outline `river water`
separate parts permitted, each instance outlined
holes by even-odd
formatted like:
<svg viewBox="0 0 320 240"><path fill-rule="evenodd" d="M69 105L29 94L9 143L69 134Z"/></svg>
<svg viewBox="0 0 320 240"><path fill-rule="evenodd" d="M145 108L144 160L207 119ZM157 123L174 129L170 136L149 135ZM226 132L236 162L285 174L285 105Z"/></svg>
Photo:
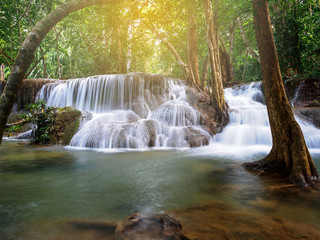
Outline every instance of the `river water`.
<svg viewBox="0 0 320 240"><path fill-rule="evenodd" d="M243 169L240 164L245 161L250 161L263 157L264 153L242 153L241 157L232 156L226 152L218 152L208 147L184 150L150 151L124 151L100 152L89 150L82 151L57 147L36 147L26 146L12 142L4 141L0 158L0 233L1 239L50 239L43 236L52 236L52 240L62 231L59 224L74 220L109 221L118 221L135 212L157 213L162 211L166 212L181 208L200 205L210 202L223 202L235 207L249 211L262 211L262 214L268 214L271 210L263 210L267 207L276 211L276 215L305 222L320 227L320 206L319 201L320 193L316 191L307 192L302 195L298 192L280 192L270 190L270 186L278 185L278 180L263 179ZM320 168L320 153L313 153L313 158L318 168Z"/></svg>
<svg viewBox="0 0 320 240"><path fill-rule="evenodd" d="M135 212L151 213L168 212L186 224L188 233L194 236L198 233L197 239L213 239L209 234L220 226L215 225L205 230L202 227L214 224L210 214L216 213L216 222L223 222L228 217L225 223L240 222L250 222L254 213L266 225L274 221L276 226L291 221L281 229L293 229L302 224L313 227L312 234L320 228L320 187L318 183L311 188L301 189L294 187L287 180L276 177L261 176L247 171L241 167L241 163L257 160L267 155L271 147L271 139L269 126L259 84L252 84L238 89L226 89L225 94L230 106L230 123L223 132L214 137L209 145L192 149L183 144L179 148L160 143L153 148L148 148L144 145L139 149L124 149L105 147L98 144L95 149L84 148L76 144L72 147L44 146L38 147L28 145L24 142L4 140L1 147L0 164L0 239L108 239L90 232L81 232L70 230L70 222L77 220L97 222L103 221L116 222ZM301 119L297 119L302 128L312 156L318 170L320 169L320 130ZM291 234L287 239L304 239L309 236L304 227L298 235ZM270 232L267 238L262 232L250 239L276 239ZM226 230L230 239L249 239L248 235L235 236ZM185 123L171 125L167 123L168 128L183 128ZM247 232L258 228L258 219ZM189 207L207 206L195 211ZM174 107L177 102L181 105L181 99L175 97ZM225 207L211 207L218 203ZM236 210L242 211L240 215L232 211ZM320 239L318 232L313 239ZM172 135L168 134L164 138L170 139ZM192 125L198 128L196 120ZM237 224L230 228L237 228Z"/></svg>

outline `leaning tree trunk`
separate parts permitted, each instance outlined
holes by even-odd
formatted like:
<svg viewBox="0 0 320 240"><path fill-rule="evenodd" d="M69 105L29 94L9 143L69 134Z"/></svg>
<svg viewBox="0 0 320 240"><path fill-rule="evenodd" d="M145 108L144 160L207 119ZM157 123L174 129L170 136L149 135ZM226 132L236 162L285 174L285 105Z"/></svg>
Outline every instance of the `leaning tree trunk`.
<svg viewBox="0 0 320 240"><path fill-rule="evenodd" d="M263 170L280 173L289 176L292 182L297 185L306 186L312 184L313 181L319 178L318 174L305 142L303 134L298 124L295 120L291 107L284 91L278 59L274 42L269 13L267 0L252 0L255 26L256 30L256 35L260 56L266 102L271 129L273 142L272 150L265 158L259 161L245 164L249 169L259 170Z"/></svg>
<svg viewBox="0 0 320 240"><path fill-rule="evenodd" d="M22 81L30 65L33 61L34 57L34 53L36 49L49 31L51 29L60 21L66 17L71 13L90 6L100 4L107 4L116 0L80 0L76 1L67 2L59 7L39 22L28 35L24 41L21 46L8 81L0 99L0 145L5 127L6 123Z"/></svg>
<svg viewBox="0 0 320 240"><path fill-rule="evenodd" d="M212 93L212 101L214 106L217 111L217 120L222 123L227 123L228 121L227 109L227 105L224 98L223 86L221 69L220 62L218 44L216 40L218 39L215 34L213 14L212 9L212 5L210 0L203 0L205 8L206 24L207 42L209 54L209 58L211 71L211 77L212 85L211 89Z"/></svg>

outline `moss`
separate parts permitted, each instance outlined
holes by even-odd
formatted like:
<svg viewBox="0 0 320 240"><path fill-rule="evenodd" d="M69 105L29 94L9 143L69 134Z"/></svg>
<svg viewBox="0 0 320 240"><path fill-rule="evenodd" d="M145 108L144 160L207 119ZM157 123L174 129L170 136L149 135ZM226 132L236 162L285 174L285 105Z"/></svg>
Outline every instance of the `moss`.
<svg viewBox="0 0 320 240"><path fill-rule="evenodd" d="M70 124L66 127L64 135L62 139L63 139L63 143L65 144L69 144L72 138L78 129L80 124L79 116L74 122Z"/></svg>
<svg viewBox="0 0 320 240"><path fill-rule="evenodd" d="M50 134L50 143L54 144L58 144L67 145L69 144L72 138L78 129L80 122L81 112L78 110L71 107L65 107L61 108L58 108L56 114L55 121L53 126L53 130Z"/></svg>

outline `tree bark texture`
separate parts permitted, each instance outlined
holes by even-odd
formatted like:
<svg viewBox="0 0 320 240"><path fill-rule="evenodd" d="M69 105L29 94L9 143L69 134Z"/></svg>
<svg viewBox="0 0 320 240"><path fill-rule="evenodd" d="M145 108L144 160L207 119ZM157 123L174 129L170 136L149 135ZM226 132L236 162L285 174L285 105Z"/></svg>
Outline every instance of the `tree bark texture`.
<svg viewBox="0 0 320 240"><path fill-rule="evenodd" d="M211 89L212 101L214 106L217 111L217 120L220 122L228 122L227 105L224 98L223 86L221 70L217 37L215 33L213 14L212 9L212 5L210 0L203 0L205 8L206 26L207 39L207 43L209 54L209 59L211 71L211 84L212 82Z"/></svg>
<svg viewBox="0 0 320 240"><path fill-rule="evenodd" d="M193 80L194 84L196 84L200 88L200 84L199 65L197 53L197 15L196 8L197 4L194 0L189 4L188 9L189 13L188 26L188 37L187 35L188 43L188 59L190 67L189 66L190 70Z"/></svg>
<svg viewBox="0 0 320 240"><path fill-rule="evenodd" d="M282 81L278 59L274 42L267 0L252 0L255 26L256 30L256 35L260 56L263 79L266 101L272 134L273 144L271 151L265 158L259 161L245 164L246 168L257 170L264 170L279 173L290 177L291 181L296 185L305 186L312 184L313 181L319 178L318 174L312 159L305 142L304 137L299 125L295 120L291 107L285 93Z"/></svg>
<svg viewBox="0 0 320 240"><path fill-rule="evenodd" d="M4 67L5 67L3 63L2 63L0 67L0 81L5 81L4 76Z"/></svg>
<svg viewBox="0 0 320 240"><path fill-rule="evenodd" d="M34 53L37 48L48 32L60 21L66 17L71 13L87 7L99 4L107 4L116 0L79 0L67 2L63 4L47 16L40 21L27 36L20 48L19 52L12 69L9 79L3 92L0 98L0 145L2 138L6 123L22 81L28 69L34 58Z"/></svg>

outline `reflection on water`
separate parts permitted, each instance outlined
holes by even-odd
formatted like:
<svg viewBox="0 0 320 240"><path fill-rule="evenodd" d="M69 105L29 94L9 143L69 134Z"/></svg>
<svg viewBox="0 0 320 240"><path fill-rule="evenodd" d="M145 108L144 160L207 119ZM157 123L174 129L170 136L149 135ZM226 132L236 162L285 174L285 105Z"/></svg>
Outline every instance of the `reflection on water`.
<svg viewBox="0 0 320 240"><path fill-rule="evenodd" d="M283 180L257 176L244 170L241 166L241 162L258 159L267 153L268 149L260 149L244 152L237 157L227 150L220 149L219 145L181 151L176 150L137 152L119 151L111 153L104 153L93 151L77 151L56 147L35 147L20 145L14 142L4 142L1 148L0 165L0 239L44 239L44 235L53 237L61 231L60 225L68 221L80 219L96 221L106 220L111 221L118 221L135 212L166 212L212 202L223 202L235 208L278 218L286 218L299 222L304 222L319 227L320 221L319 187L303 190L295 188ZM320 154L315 152L313 158L318 168L320 168ZM175 215L179 219L179 212Z"/></svg>

